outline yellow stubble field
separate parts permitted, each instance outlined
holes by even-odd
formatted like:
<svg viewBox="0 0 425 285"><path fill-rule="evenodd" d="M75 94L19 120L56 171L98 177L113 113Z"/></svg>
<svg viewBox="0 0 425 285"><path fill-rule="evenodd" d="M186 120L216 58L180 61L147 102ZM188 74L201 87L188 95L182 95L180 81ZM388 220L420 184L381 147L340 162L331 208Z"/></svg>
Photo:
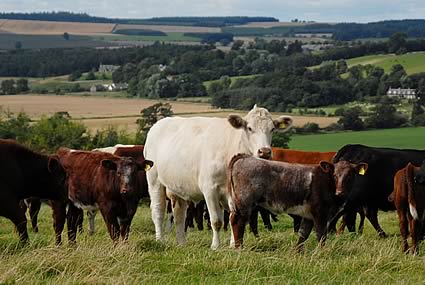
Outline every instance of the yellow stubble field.
<svg viewBox="0 0 425 285"><path fill-rule="evenodd" d="M51 115L57 112L68 112L73 119L80 120L92 131L110 126L114 126L127 129L128 132L133 132L137 129L136 121L140 116L140 111L145 108L159 102L158 100L117 98L99 97L77 96L31 95L15 95L13 96L0 96L0 106L3 111L9 111L15 113L22 111L28 114L32 119L36 120L43 115ZM188 117L191 116L226 117L232 113L237 113L243 116L245 112L217 109L206 103L195 103L168 101L172 106L172 110L176 115ZM313 122L318 123L322 128L337 121L339 118L333 117L293 116L295 126L301 126L309 122ZM272 115L278 116L280 114L276 113Z"/></svg>

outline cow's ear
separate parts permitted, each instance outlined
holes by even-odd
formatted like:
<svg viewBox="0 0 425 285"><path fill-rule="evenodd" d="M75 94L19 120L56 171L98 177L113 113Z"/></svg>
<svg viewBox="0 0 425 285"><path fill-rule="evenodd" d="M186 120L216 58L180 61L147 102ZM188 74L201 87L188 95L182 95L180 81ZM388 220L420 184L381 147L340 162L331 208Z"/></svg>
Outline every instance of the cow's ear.
<svg viewBox="0 0 425 285"><path fill-rule="evenodd" d="M138 169L138 171L142 171L142 170L146 172L150 170L154 164L152 161L148 160L144 160L143 163L137 163Z"/></svg>
<svg viewBox="0 0 425 285"><path fill-rule="evenodd" d="M334 171L334 167L333 164L330 163L325 161L320 161L319 166L320 164L321 169L326 173L330 173Z"/></svg>
<svg viewBox="0 0 425 285"><path fill-rule="evenodd" d="M276 130L281 131L287 131L292 125L293 121L292 117L288 116L280 116L280 117L274 120L273 121L274 125Z"/></svg>
<svg viewBox="0 0 425 285"><path fill-rule="evenodd" d="M101 161L101 163L102 167L103 167L109 170L115 170L113 171L117 170L117 165L114 161L107 159L105 159Z"/></svg>
<svg viewBox="0 0 425 285"><path fill-rule="evenodd" d="M366 163L360 163L355 166L356 172L360 175L365 175L367 171L368 167L368 164Z"/></svg>
<svg viewBox="0 0 425 285"><path fill-rule="evenodd" d="M48 171L51 173L55 173L59 171L62 167L59 160L56 156L50 156L48 160Z"/></svg>
<svg viewBox="0 0 425 285"><path fill-rule="evenodd" d="M247 124L247 123L243 118L238 115L229 115L228 117L228 121L235 129L246 128Z"/></svg>

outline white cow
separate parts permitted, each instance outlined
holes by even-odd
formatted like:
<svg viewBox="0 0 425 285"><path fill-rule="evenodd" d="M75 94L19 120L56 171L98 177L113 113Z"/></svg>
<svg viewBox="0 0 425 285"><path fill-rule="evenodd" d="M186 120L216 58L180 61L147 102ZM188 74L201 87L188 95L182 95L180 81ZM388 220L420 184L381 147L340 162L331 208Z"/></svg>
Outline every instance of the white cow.
<svg viewBox="0 0 425 285"><path fill-rule="evenodd" d="M226 172L227 166L233 156L239 153L246 153L270 159L272 131L276 130L287 131L292 123L292 117L282 116L274 121L268 110L254 106L252 110L243 118L237 115L230 115L227 119L198 117L188 118L174 117L161 119L148 132L144 150L144 157L154 162L154 166L147 174L152 214L152 219L155 225L156 239L163 240L162 228L165 206L166 189L174 195L173 212L176 229L176 236L178 245L184 245L186 241L184 227L188 199L197 202L205 198L210 217L213 231L212 249L219 248L219 231L223 223L223 207L228 208L229 199L226 189Z"/></svg>

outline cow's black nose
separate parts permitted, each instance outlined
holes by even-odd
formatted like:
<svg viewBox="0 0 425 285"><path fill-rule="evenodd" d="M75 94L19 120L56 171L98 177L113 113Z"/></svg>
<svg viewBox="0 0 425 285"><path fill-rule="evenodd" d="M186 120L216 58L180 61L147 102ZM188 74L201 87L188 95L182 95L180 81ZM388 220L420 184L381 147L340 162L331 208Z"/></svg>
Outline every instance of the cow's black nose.
<svg viewBox="0 0 425 285"><path fill-rule="evenodd" d="M258 150L258 156L261 158L265 159L269 159L271 158L271 154L272 154L271 148L265 147L263 147Z"/></svg>

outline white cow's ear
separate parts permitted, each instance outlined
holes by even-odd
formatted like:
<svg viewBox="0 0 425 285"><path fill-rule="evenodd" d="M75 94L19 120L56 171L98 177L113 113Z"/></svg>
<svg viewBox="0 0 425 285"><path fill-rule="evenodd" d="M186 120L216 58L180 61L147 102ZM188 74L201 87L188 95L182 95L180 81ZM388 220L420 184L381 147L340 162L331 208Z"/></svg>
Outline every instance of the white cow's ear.
<svg viewBox="0 0 425 285"><path fill-rule="evenodd" d="M275 128L280 131L285 131L290 130L288 129L292 127L293 121L292 117L288 116L280 116L280 117L274 120L273 121Z"/></svg>
<svg viewBox="0 0 425 285"><path fill-rule="evenodd" d="M228 120L228 121L234 128L238 129L242 128L246 128L247 124L247 122L241 117L237 115L229 115Z"/></svg>

